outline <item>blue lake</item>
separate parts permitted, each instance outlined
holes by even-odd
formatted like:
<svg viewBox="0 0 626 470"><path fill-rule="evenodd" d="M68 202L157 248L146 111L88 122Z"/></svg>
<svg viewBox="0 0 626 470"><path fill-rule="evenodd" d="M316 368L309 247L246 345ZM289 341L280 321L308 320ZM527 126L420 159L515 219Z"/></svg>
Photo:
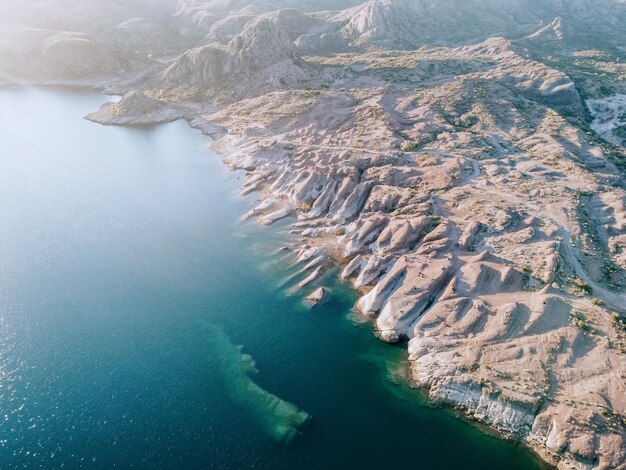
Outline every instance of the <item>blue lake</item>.
<svg viewBox="0 0 626 470"><path fill-rule="evenodd" d="M285 243L281 226L269 229L238 221L255 199L238 197L242 175L228 172L208 146L211 140L182 122L143 128L104 127L81 119L107 99L101 95L61 89L0 88L0 468L302 468L531 469L542 468L534 456L514 444L486 434L446 409L428 406L420 394L394 381L405 354L403 349L383 344L373 337L370 326L353 321L350 311L356 296L348 287L335 282L333 301L308 311L298 296L287 295L285 281L292 272L287 258L275 250Z"/></svg>

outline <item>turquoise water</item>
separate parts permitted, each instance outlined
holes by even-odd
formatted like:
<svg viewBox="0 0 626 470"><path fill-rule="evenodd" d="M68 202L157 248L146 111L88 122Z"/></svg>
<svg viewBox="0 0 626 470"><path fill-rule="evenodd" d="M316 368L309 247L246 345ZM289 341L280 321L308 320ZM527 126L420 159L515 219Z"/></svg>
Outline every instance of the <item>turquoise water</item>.
<svg viewBox="0 0 626 470"><path fill-rule="evenodd" d="M102 96L74 91L45 89L0 89L0 430L0 468L380 468L392 466L426 469L540 469L533 456L511 443L487 435L445 409L428 407L418 393L390 381L404 352L374 340L369 327L349 320L354 294L345 286L336 284L334 301L309 311L298 297L284 294L289 262L273 252L283 242L280 226L269 230L237 221L255 199L237 197L240 176L228 172L207 147L208 139L182 122L146 128L103 127L80 119L105 101Z"/></svg>

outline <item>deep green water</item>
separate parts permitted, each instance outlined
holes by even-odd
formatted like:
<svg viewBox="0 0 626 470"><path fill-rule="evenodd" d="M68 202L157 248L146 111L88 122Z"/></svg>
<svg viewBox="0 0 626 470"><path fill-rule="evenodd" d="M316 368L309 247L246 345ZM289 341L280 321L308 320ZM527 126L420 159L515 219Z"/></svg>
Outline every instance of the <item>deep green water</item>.
<svg viewBox="0 0 626 470"><path fill-rule="evenodd" d="M515 445L487 435L445 409L428 407L419 394L389 380L404 352L374 340L368 325L361 325L349 319L354 296L346 286L334 285L335 300L310 312L297 296L285 295L289 267L274 251L283 243L280 226L270 230L237 221L254 200L237 197L238 175L228 172L207 147L208 139L182 122L147 128L106 128L80 119L105 101L102 96L74 91L43 89L0 89L0 468L299 468L534 469L540 466L533 456ZM307 414L313 416L289 444L283 442Z"/></svg>

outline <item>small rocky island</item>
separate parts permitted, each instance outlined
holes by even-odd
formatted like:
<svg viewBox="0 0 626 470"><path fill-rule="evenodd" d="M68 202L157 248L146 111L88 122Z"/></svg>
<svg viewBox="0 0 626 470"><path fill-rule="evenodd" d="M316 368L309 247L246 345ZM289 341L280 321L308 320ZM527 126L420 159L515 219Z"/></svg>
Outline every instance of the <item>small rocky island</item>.
<svg viewBox="0 0 626 470"><path fill-rule="evenodd" d="M407 343L407 363L414 386L424 388L432 400L451 406L534 449L548 462L564 469L617 469L626 463L626 99L626 4L621 0L576 1L492 0L350 0L97 2L41 1L25 0L16 9L0 4L0 84L79 84L123 97L86 117L102 124L147 124L183 118L214 138L214 147L229 167L246 172L242 193L259 193L260 204L247 215L265 225L289 217L299 246L292 254L301 267L303 296L316 305L328 298L324 275L336 268L362 294L355 307L371 321L382 341ZM57 5L66 4L61 18Z"/></svg>
<svg viewBox="0 0 626 470"><path fill-rule="evenodd" d="M316 290L306 297L306 300L312 304L312 306L318 305L323 303L329 300L331 294L330 290L323 286L316 289Z"/></svg>

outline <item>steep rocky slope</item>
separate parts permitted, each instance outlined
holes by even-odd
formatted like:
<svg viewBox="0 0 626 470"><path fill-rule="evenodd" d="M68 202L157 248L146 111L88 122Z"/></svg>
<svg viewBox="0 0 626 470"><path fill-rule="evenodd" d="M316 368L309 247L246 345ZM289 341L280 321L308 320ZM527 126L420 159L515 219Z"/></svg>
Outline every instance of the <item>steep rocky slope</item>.
<svg viewBox="0 0 626 470"><path fill-rule="evenodd" d="M314 300L325 297L324 281L336 266L361 294L355 309L371 321L382 340L407 343L410 379L436 401L450 405L535 449L548 461L565 469L626 468L626 152L624 148L625 36L626 3L619 0L450 0L389 0L320 2L231 0L167 3L145 15L140 4L132 4L87 30L68 21L60 35L89 43L67 48L68 54L44 54L40 69L18 59L40 53L54 29L42 24L2 25L3 30L19 36L0 61L0 81L22 76L67 79L94 77L90 82L125 96L87 117L108 124L160 122L183 116L215 138L214 145L229 166L245 171L244 193L259 192L259 205L245 216L266 224L291 217L295 260L303 266L293 285ZM98 31L111 25L128 31L135 53L122 50ZM146 49L157 23L177 37L163 47ZM86 70L57 65L60 56Z"/></svg>

